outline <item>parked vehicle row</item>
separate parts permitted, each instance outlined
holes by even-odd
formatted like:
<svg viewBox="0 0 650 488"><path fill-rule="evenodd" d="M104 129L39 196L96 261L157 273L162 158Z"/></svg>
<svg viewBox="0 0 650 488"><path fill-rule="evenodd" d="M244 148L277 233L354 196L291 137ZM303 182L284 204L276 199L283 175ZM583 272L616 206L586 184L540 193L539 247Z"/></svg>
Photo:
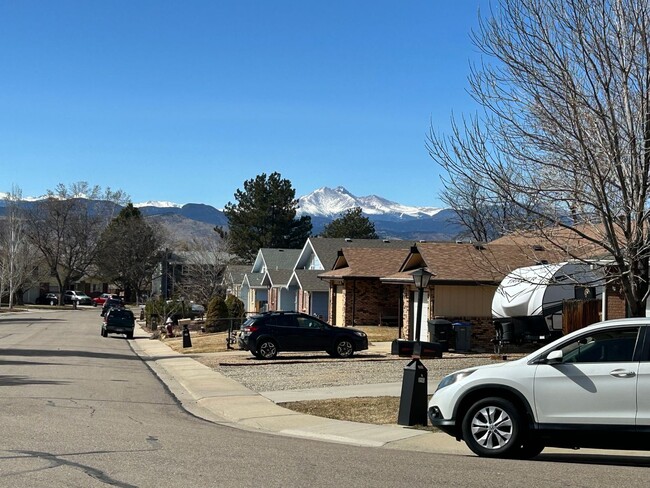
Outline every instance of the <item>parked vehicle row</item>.
<svg viewBox="0 0 650 488"><path fill-rule="evenodd" d="M238 338L238 344L241 349L248 350L255 356L261 359L273 359L282 351L325 351L332 356L342 358L351 357L355 351L367 350L368 346L368 339L365 332L349 327L338 327L332 326L312 316L296 312L273 311L257 314L250 317L242 324Z"/></svg>
<svg viewBox="0 0 650 488"><path fill-rule="evenodd" d="M59 300L58 296L54 293L47 293L47 294L37 297L35 301L35 304L47 305L53 306L58 305L59 301Z"/></svg>
<svg viewBox="0 0 650 488"><path fill-rule="evenodd" d="M64 292L63 297L64 304L72 304L76 302L79 305L92 305L92 299L86 294L82 292L73 290L68 290Z"/></svg>

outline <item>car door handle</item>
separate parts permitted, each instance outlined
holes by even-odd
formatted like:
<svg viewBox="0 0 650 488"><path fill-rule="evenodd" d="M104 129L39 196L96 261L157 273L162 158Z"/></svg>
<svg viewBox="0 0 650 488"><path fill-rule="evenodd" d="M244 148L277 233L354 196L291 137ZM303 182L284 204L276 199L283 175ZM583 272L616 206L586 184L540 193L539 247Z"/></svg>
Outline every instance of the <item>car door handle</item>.
<svg viewBox="0 0 650 488"><path fill-rule="evenodd" d="M611 370L610 375L619 378L626 378L635 377L636 373L632 371L621 369L616 369L612 371Z"/></svg>

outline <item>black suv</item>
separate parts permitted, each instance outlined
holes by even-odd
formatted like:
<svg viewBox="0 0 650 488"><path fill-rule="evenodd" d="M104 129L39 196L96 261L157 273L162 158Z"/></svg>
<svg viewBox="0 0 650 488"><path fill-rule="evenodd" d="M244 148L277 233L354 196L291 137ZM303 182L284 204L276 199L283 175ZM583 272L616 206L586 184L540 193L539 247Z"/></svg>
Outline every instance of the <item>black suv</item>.
<svg viewBox="0 0 650 488"><path fill-rule="evenodd" d="M266 312L253 315L241 326L238 338L238 344L241 349L248 350L255 356L261 359L272 359L281 351L325 351L333 357L348 358L356 351L365 350L369 347L366 333L357 329L332 326L316 318L306 314L295 312L279 312Z"/></svg>
<svg viewBox="0 0 650 488"><path fill-rule="evenodd" d="M101 327L101 336L106 338L109 333L125 334L127 339L132 339L134 335L135 317L131 310L123 308L110 308L105 315L103 323Z"/></svg>

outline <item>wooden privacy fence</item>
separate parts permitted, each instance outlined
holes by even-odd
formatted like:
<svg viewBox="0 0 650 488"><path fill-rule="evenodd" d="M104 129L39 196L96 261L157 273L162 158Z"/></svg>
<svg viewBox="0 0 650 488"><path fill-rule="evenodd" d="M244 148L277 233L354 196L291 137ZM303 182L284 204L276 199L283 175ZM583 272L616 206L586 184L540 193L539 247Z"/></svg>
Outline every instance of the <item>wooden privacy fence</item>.
<svg viewBox="0 0 650 488"><path fill-rule="evenodd" d="M587 300L581 299L574 299L563 301L563 334L567 334L575 330L581 329L586 326L600 321L601 303L601 299L591 299Z"/></svg>

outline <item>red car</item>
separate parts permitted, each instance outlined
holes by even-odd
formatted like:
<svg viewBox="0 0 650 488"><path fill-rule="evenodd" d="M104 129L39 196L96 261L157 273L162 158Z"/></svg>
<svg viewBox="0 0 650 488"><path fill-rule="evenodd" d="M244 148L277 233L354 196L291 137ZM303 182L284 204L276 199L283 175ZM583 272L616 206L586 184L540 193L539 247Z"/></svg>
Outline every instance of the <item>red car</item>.
<svg viewBox="0 0 650 488"><path fill-rule="evenodd" d="M113 294L103 293L100 295L92 299L94 307L95 306L102 305L109 299L114 299L121 300L120 296Z"/></svg>

